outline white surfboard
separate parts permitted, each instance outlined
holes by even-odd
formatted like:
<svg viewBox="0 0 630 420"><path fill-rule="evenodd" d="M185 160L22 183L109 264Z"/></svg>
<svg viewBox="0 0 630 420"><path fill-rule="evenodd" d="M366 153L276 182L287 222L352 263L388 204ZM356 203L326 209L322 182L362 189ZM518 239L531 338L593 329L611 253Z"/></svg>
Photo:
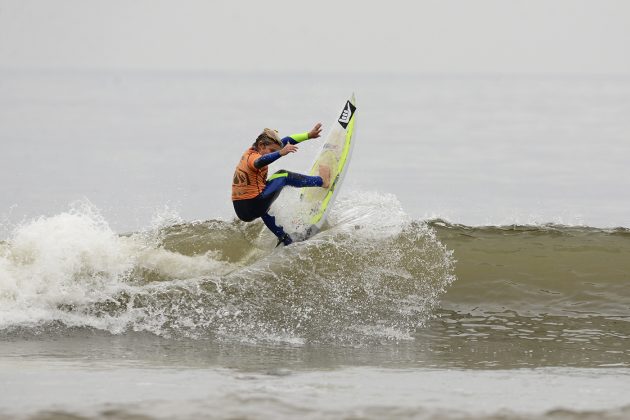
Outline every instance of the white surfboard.
<svg viewBox="0 0 630 420"><path fill-rule="evenodd" d="M319 232L326 221L330 209L340 189L351 158L354 142L355 122L357 109L355 95L353 94L346 101L337 118L333 123L330 130L317 155L309 173L311 175L319 175L319 165L325 165L329 167L331 172L331 180L329 189L308 187L302 188L300 193L301 209L305 226L305 230L298 240L305 240Z"/></svg>

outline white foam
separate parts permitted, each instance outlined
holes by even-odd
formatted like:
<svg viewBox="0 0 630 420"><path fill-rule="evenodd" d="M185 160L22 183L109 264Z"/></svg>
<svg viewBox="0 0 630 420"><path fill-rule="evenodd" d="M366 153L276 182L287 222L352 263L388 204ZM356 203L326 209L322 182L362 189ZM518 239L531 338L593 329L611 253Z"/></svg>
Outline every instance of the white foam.
<svg viewBox="0 0 630 420"><path fill-rule="evenodd" d="M372 191L354 191L348 192L345 196L339 198L338 203L331 210L328 222L332 233L341 232L357 235L366 240L370 239L377 240L399 235L406 225L410 222L410 218L404 211L400 202L394 194L384 194Z"/></svg>
<svg viewBox="0 0 630 420"><path fill-rule="evenodd" d="M72 304L97 300L119 285L120 278L134 267L133 244L113 232L94 207L87 202L74 203L70 211L51 217L42 217L17 227L9 237L0 260L1 273L0 278L0 326L28 321L37 322L60 304Z"/></svg>
<svg viewBox="0 0 630 420"><path fill-rule="evenodd" d="M338 198L331 208L324 230L318 237L328 238L340 233L344 234L359 235L361 239L370 240L384 239L393 236L398 235L410 220L397 197L392 194L385 194L372 191L353 190L346 193ZM277 223L284 227L285 231L303 233L308 224L299 199L299 192L294 189L287 189L272 208L272 213L276 218Z"/></svg>
<svg viewBox="0 0 630 420"><path fill-rule="evenodd" d="M98 210L86 200L72 204L69 211L50 217L40 217L15 228L0 249L0 328L18 325L36 325L45 321L59 320L70 326L90 326L116 332L120 331L143 314L131 308L113 317L101 314L97 317L81 312L62 310L60 305L84 307L97 302L104 302L124 291L134 295L143 294L145 286L134 286L130 280L130 273L137 268L151 271L166 277L187 279L213 275L230 269L229 264L219 261L212 253L191 257L171 252L156 246L157 229L129 236L120 236L111 229ZM174 218L158 216L153 220L158 227Z"/></svg>

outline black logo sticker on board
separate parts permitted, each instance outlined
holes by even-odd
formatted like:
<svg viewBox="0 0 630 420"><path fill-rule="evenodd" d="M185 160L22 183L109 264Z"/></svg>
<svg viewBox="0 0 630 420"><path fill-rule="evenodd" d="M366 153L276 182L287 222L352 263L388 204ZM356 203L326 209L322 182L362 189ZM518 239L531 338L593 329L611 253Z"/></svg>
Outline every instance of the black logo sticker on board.
<svg viewBox="0 0 630 420"><path fill-rule="evenodd" d="M356 109L356 107L349 101L347 101L343 111L342 112L338 120L338 121L343 128L346 129L348 124L350 121Z"/></svg>

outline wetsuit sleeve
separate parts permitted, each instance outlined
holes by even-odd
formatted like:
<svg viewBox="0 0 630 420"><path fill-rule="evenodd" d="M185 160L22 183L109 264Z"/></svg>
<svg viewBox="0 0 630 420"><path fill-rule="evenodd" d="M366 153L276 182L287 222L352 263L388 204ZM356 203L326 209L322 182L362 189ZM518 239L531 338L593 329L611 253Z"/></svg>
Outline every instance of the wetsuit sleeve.
<svg viewBox="0 0 630 420"><path fill-rule="evenodd" d="M254 161L254 166L256 169L260 169L272 163L281 157L280 153L278 152L273 152L260 157Z"/></svg>
<svg viewBox="0 0 630 420"><path fill-rule="evenodd" d="M303 133L295 134L285 137L281 140L284 146L288 143L293 144L297 144L304 141L309 139L308 135L308 131Z"/></svg>

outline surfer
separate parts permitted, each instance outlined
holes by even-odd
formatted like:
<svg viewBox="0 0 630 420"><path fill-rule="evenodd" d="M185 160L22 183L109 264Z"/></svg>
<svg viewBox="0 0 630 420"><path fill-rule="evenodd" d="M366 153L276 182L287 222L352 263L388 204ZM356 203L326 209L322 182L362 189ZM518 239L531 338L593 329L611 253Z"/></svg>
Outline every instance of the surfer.
<svg viewBox="0 0 630 420"><path fill-rule="evenodd" d="M234 172L232 188L232 200L237 217L246 222L252 221L259 217L278 239L278 244L290 245L293 241L291 237L275 222L275 218L268 213L269 208L279 195L283 187L287 185L294 187L319 187L328 188L330 180L330 168L326 166L319 166L319 176L309 176L284 170L277 171L267 179L269 164L290 153L295 153L298 149L297 144L307 140L320 137L322 129L321 123L317 123L310 131L285 137L281 139L276 130L265 128L250 148L244 152Z"/></svg>

